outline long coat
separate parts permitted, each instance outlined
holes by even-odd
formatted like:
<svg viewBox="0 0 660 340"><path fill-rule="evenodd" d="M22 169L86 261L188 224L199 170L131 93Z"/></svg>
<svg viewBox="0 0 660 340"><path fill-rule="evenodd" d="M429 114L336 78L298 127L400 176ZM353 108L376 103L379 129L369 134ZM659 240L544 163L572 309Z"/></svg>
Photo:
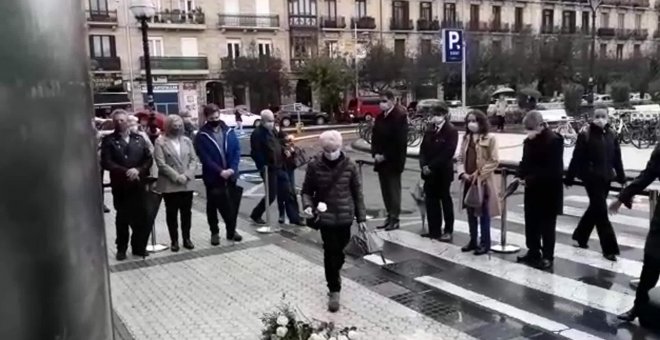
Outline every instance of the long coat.
<svg viewBox="0 0 660 340"><path fill-rule="evenodd" d="M188 138L184 136L180 137L180 154L176 152L172 138L165 136L161 136L155 141L154 156L155 161L158 167L158 178L156 184L156 191L163 193L168 193L189 191L193 191L193 183L197 166L197 159L192 141ZM179 183L177 179L180 175L185 175L188 180L185 184Z"/></svg>
<svg viewBox="0 0 660 340"><path fill-rule="evenodd" d="M458 130L448 121L443 124L442 128L438 131L434 128L425 132L420 148L419 159L421 169L427 165L432 172L428 175L422 174L422 178L427 181L452 182L454 175L454 157L458 143Z"/></svg>
<svg viewBox="0 0 660 340"><path fill-rule="evenodd" d="M385 160L375 165L375 171L382 172L399 174L403 172L407 156L408 123L405 108L399 105L397 105L386 115L384 112L376 117L372 131L371 151L372 155L380 154L384 156Z"/></svg>
<svg viewBox="0 0 660 340"><path fill-rule="evenodd" d="M489 212L491 217L499 216L501 211L499 195L499 191L495 183L494 173L499 165L499 159L497 141L493 134L487 134L485 135L477 135L475 144L476 154L476 161L478 177L477 180L479 185L487 187L488 193L488 204ZM468 133L463 138L459 155L459 160L458 171L459 177L465 173L465 162L469 139L473 135Z"/></svg>

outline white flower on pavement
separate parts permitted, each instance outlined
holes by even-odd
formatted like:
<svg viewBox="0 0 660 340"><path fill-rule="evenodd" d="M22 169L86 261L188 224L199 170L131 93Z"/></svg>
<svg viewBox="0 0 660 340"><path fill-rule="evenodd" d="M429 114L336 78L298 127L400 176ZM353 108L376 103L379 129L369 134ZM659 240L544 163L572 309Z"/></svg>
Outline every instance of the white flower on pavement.
<svg viewBox="0 0 660 340"><path fill-rule="evenodd" d="M287 334L288 330L286 327L278 327L276 330L276 332L277 336L282 337L283 337Z"/></svg>
<svg viewBox="0 0 660 340"><path fill-rule="evenodd" d="M282 315L278 317L276 321L279 326L284 326L288 325L289 321L287 317L283 315Z"/></svg>
<svg viewBox="0 0 660 340"><path fill-rule="evenodd" d="M350 340L344 335L339 335L337 338L337 340Z"/></svg>
<svg viewBox="0 0 660 340"><path fill-rule="evenodd" d="M317 210L320 212L324 212L327 211L327 207L326 203L322 202L319 202L317 206Z"/></svg>
<svg viewBox="0 0 660 340"><path fill-rule="evenodd" d="M324 338L319 335L315 333L309 336L308 340L324 340Z"/></svg>
<svg viewBox="0 0 660 340"><path fill-rule="evenodd" d="M360 333L359 333L356 331L352 330L348 332L348 338L351 340L359 340L360 338Z"/></svg>

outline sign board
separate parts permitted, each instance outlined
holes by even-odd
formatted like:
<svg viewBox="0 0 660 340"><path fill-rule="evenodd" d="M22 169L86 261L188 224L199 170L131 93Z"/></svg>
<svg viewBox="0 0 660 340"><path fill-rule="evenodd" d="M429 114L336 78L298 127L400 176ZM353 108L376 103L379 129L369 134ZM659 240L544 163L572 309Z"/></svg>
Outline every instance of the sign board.
<svg viewBox="0 0 660 340"><path fill-rule="evenodd" d="M443 29L442 32L443 62L448 63L455 63L462 62L464 58L464 34L463 30L457 29Z"/></svg>
<svg viewBox="0 0 660 340"><path fill-rule="evenodd" d="M179 85L177 84L154 84L154 93L174 93L179 92ZM141 87L142 92L145 93L147 92L147 88L146 84L142 84Z"/></svg>

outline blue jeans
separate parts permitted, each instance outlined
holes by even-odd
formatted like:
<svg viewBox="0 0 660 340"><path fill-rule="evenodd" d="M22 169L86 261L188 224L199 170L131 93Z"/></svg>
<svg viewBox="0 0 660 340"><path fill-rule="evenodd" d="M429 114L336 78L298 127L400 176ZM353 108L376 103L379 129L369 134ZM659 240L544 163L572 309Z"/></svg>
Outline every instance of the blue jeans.
<svg viewBox="0 0 660 340"><path fill-rule="evenodd" d="M472 208L467 208L468 221L470 236L470 244L476 245L490 251L491 243L490 227L491 221L491 217L490 217L488 200L489 196L487 192L485 192L480 216L478 218L476 209ZM480 242L477 242L479 231L480 233Z"/></svg>
<svg viewBox="0 0 660 340"><path fill-rule="evenodd" d="M279 170L277 176L278 186L278 193L277 198L278 202L279 218L282 221L287 214L290 223L297 224L301 222L300 219L298 204L296 196L294 176L294 170Z"/></svg>

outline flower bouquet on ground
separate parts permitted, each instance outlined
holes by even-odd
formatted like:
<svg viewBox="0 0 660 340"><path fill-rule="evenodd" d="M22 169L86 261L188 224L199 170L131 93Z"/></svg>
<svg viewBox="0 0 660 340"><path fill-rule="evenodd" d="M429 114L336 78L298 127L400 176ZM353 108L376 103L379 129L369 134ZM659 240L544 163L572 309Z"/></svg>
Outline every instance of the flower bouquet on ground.
<svg viewBox="0 0 660 340"><path fill-rule="evenodd" d="M339 328L332 323L315 320L311 321L306 318L298 311L288 303L282 302L276 311L264 314L261 318L264 325L261 340L357 340L362 338L355 327ZM300 319L297 315L301 315Z"/></svg>

